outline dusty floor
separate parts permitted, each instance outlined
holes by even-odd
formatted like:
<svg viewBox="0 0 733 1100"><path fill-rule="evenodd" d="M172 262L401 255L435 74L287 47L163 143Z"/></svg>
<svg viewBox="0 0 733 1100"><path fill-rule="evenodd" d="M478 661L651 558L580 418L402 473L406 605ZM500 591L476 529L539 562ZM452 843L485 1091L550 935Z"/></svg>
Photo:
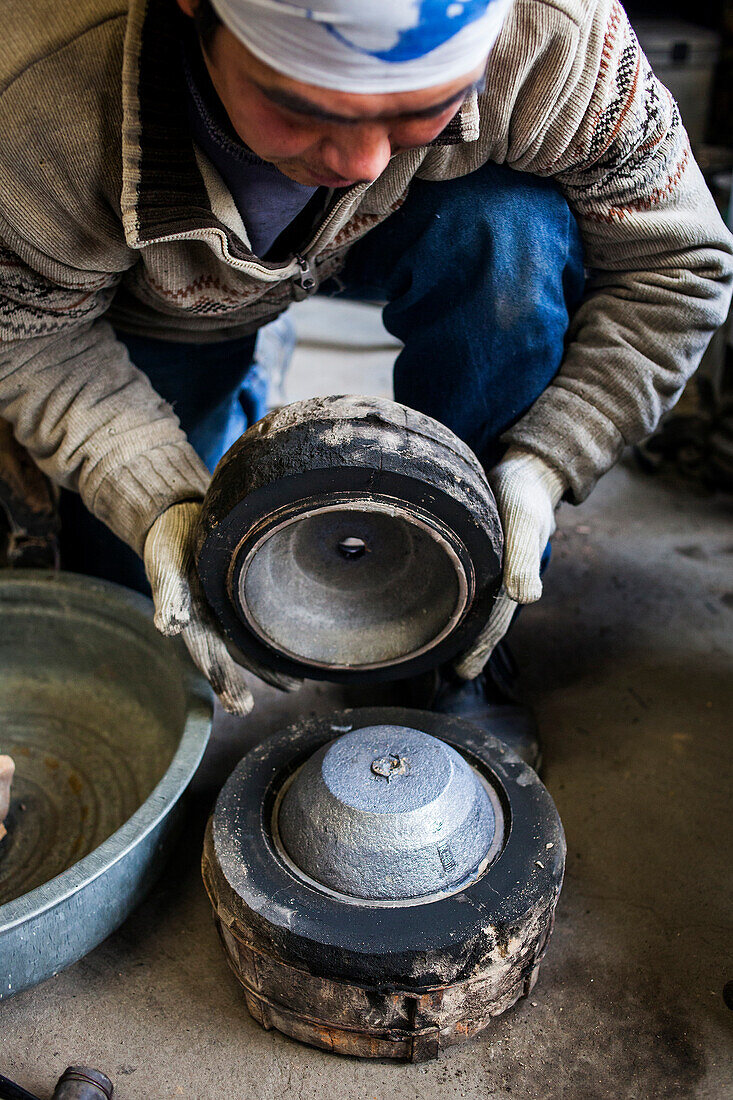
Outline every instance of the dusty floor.
<svg viewBox="0 0 733 1100"><path fill-rule="evenodd" d="M258 688L256 712L245 722L218 719L209 750L194 783L190 828L169 871L153 894L121 930L74 968L0 1006L0 1070L45 1097L68 1062L87 1061L112 1075L119 1100L229 1100L402 1100L465 1097L477 1100L663 1100L722 1100L733 1095L733 1014L722 1001L722 986L733 977L731 885L731 730L733 711L733 503L643 476L623 465L604 480L585 506L563 509L543 602L524 613L514 633L514 646L544 734L545 778L564 821L569 847L567 875L553 939L535 992L476 1040L426 1065L369 1064L327 1055L262 1030L249 1018L216 940L197 866L205 817L218 788L246 748L306 710L329 711L343 700L338 689L310 685L293 697ZM353 390L357 370L339 387L338 359L310 352L324 367L316 391ZM385 354L370 352L369 391L386 386ZM301 357L291 397L306 385Z"/></svg>

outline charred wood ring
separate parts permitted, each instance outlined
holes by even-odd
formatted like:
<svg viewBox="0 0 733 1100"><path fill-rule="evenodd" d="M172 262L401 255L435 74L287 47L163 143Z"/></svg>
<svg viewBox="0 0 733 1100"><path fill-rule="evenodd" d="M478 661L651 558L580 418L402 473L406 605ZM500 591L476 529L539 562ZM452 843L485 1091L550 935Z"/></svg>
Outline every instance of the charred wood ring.
<svg viewBox="0 0 733 1100"><path fill-rule="evenodd" d="M440 1049L477 1033L533 987L549 939L564 872L566 840L552 799L534 772L500 742L464 720L425 712L383 707L346 711L327 717L303 719L245 755L222 790L207 829L202 872L229 965L244 988L249 1011L264 1027L274 1027L300 1040L341 1053L418 1061L435 1056ZM421 810L437 806L428 775L416 768L414 788L421 805L408 807L403 822L413 835L381 852L373 834L358 840L359 797L388 796L410 776L390 781L387 770L400 752L377 756L375 775L357 777L357 790L339 800L338 812L350 814L351 828L344 829L328 808L303 800L308 809L295 848L286 830L285 809L290 790L301 782L309 794L314 760L328 780L326 763L339 763L338 744L359 736L376 738L390 730L398 751L406 736L423 737L441 752L458 754L468 775L491 795L494 823L487 830L485 854L475 829L470 838L477 864L462 884L454 880L469 868L468 853L459 851L466 834L451 821L452 796L446 812L439 812L442 841ZM431 895L389 899L349 866L363 843L408 870L427 853L444 876L444 890L425 880ZM333 826L334 850L308 846L322 835L324 822ZM476 816L468 798L463 824ZM330 772L331 794L342 778ZM347 876L334 883L331 870ZM425 827L415 835L415 820ZM351 745L345 759L355 760ZM437 758L428 753L429 769Z"/></svg>
<svg viewBox="0 0 733 1100"><path fill-rule="evenodd" d="M290 676L346 682L366 682L407 677L437 666L467 648L486 622L501 579L502 533L495 502L480 464L469 448L439 422L398 404L383 399L334 397L308 400L276 411L248 430L218 464L204 502L197 543L197 566L208 602L229 640L253 661Z"/></svg>

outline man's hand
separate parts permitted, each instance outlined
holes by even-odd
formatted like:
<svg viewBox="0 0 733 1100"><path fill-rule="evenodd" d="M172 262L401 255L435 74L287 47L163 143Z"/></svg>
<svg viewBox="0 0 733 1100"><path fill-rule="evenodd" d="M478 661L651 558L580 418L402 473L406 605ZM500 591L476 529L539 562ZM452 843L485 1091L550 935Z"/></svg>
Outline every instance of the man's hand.
<svg viewBox="0 0 733 1100"><path fill-rule="evenodd" d="M144 546L143 559L155 606L154 622L158 630L167 636L181 635L194 662L209 682L224 708L231 713L241 715L249 713L253 706L253 697L247 685L243 666L244 656L237 663L231 655L205 598L193 558L194 538L201 507L198 502L184 502L172 506L160 515L149 530ZM245 665L259 677L284 690L291 690L299 685L299 681L271 672L248 660Z"/></svg>
<svg viewBox="0 0 733 1100"><path fill-rule="evenodd" d="M567 486L563 476L533 453L517 448L510 448L502 461L489 473L489 480L496 499L505 539L503 584L486 625L472 647L457 660L455 670L463 679L472 679L479 675L494 649L508 629L518 605L536 602L542 594L540 567L542 554L555 528L555 511Z"/></svg>

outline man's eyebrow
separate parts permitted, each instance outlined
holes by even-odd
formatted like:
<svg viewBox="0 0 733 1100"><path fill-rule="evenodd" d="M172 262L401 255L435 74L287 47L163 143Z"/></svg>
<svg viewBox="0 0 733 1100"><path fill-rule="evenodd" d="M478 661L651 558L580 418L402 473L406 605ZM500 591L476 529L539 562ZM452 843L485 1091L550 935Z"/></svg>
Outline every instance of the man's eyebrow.
<svg viewBox="0 0 733 1100"><path fill-rule="evenodd" d="M402 118L427 118L436 117L453 104L465 98L469 93L482 87L483 77L438 103L414 111L356 117L344 115L328 111L306 98L276 87L270 87L254 82L259 91L271 102L288 110L322 121L333 122L345 125L357 125L366 121L379 121Z"/></svg>

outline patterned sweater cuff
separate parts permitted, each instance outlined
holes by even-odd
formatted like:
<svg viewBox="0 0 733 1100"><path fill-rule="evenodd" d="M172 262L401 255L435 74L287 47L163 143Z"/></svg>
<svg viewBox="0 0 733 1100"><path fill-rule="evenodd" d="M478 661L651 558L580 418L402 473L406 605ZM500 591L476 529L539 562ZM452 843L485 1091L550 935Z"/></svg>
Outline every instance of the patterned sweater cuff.
<svg viewBox="0 0 733 1100"><path fill-rule="evenodd" d="M619 459L625 445L624 437L608 417L577 394L554 384L539 397L527 414L502 436L503 441L536 454L548 464L562 474L568 486L567 498L574 503L579 503L587 497L600 477Z"/></svg>
<svg viewBox="0 0 733 1100"><path fill-rule="evenodd" d="M165 443L135 457L107 472L97 483L91 495L83 491L82 495L88 508L119 537L141 555L147 533L154 522L168 507L183 501L203 499L210 480L209 472L190 444L182 441Z"/></svg>

